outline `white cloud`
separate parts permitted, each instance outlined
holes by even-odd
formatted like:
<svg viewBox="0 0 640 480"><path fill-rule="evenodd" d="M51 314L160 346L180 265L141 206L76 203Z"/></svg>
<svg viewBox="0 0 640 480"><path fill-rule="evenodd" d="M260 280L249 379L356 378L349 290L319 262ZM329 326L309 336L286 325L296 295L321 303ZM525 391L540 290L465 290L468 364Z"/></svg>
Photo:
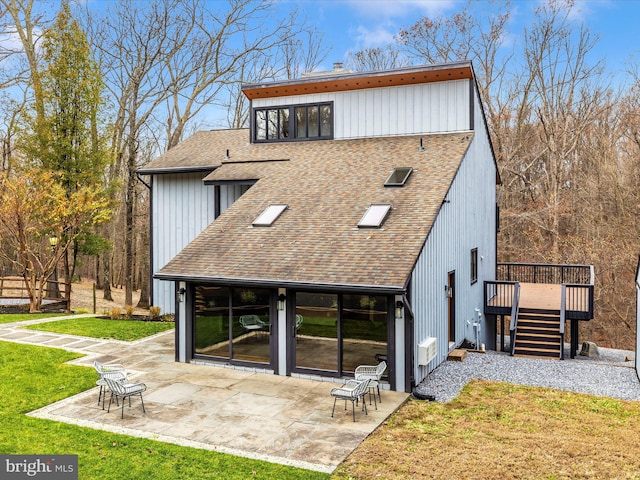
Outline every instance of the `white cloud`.
<svg viewBox="0 0 640 480"><path fill-rule="evenodd" d="M387 18L401 18L410 15L417 20L416 16L424 16L435 17L440 16L448 10L461 3L461 0L375 0L371 1L355 0L348 0L347 2L352 9L359 15L364 17Z"/></svg>
<svg viewBox="0 0 640 480"><path fill-rule="evenodd" d="M382 25L375 26L371 29L361 25L351 31L350 34L355 40L357 46L356 49L369 48L377 47L389 44L394 42L394 36L397 28L393 27L389 28Z"/></svg>

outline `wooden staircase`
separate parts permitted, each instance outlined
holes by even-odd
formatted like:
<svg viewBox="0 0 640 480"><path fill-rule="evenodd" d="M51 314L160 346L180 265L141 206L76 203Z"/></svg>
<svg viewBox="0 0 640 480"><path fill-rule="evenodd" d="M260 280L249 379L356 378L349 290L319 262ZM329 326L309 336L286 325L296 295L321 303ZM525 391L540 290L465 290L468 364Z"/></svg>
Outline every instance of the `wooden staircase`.
<svg viewBox="0 0 640 480"><path fill-rule="evenodd" d="M546 310L527 308L520 308L517 317L517 324L514 342L513 355L520 356L530 356L559 359L563 359L563 336L560 331L560 310Z"/></svg>

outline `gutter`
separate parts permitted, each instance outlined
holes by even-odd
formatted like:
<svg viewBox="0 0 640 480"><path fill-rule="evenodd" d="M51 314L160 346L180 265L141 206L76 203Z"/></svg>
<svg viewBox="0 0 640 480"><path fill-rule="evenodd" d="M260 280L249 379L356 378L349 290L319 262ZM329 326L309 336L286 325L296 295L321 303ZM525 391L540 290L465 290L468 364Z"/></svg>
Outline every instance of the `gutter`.
<svg viewBox="0 0 640 480"><path fill-rule="evenodd" d="M161 280L180 281L195 283L201 283L216 284L228 286L237 286L271 288L285 288L312 291L329 291L357 293L365 292L370 294L375 293L393 295L406 295L406 291L403 287L384 285L344 284L288 281L270 279L244 278L246 279L218 277L191 276L187 275L156 273L153 278Z"/></svg>

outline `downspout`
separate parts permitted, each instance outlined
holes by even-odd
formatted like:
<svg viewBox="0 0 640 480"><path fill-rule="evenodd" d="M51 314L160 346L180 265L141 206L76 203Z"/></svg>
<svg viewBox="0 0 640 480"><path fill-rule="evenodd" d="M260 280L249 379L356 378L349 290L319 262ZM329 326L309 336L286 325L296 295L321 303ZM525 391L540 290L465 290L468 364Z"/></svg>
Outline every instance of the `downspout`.
<svg viewBox="0 0 640 480"><path fill-rule="evenodd" d="M405 314L405 390L412 392L415 387L414 363L415 325L415 315L410 301L407 294L407 290L406 289L402 296Z"/></svg>
<svg viewBox="0 0 640 480"><path fill-rule="evenodd" d="M153 271L154 260L153 257L153 189L153 176L152 174L150 184L146 183L141 177L140 173L136 172L136 176L139 181L149 189L149 298L150 305L155 305L154 298Z"/></svg>

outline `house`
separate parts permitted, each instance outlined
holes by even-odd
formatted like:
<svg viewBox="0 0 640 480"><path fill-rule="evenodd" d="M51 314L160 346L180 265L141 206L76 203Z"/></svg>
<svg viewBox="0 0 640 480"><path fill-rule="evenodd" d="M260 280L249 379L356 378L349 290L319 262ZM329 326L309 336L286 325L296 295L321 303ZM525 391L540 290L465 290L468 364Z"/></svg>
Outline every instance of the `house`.
<svg viewBox="0 0 640 480"><path fill-rule="evenodd" d="M467 339L495 346L495 324L483 318L483 281L496 278L497 186L499 177L471 62L461 62L355 74L341 69L290 81L244 85L243 92L251 101L250 129L199 132L138 171L149 176L152 190L152 238L153 304L176 313L176 360L182 362L213 362L253 368L277 374L341 378L352 374L357 365L388 361L387 381L391 390L408 391L446 358L450 350Z"/></svg>

